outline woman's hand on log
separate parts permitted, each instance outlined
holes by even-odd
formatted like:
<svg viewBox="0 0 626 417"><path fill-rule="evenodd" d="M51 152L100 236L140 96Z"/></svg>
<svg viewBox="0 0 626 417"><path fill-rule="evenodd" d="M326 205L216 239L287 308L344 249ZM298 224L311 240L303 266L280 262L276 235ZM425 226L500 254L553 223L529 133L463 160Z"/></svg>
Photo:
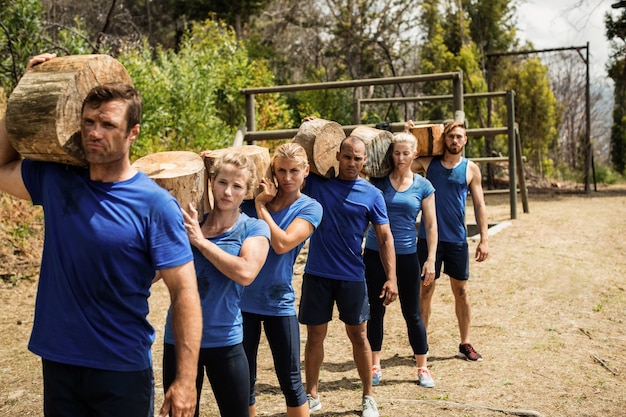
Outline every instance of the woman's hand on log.
<svg viewBox="0 0 626 417"><path fill-rule="evenodd" d="M410 132L410 129L415 128L416 126L412 120L408 120L405 124L404 128L404 132Z"/></svg>
<svg viewBox="0 0 626 417"><path fill-rule="evenodd" d="M277 193L277 188L274 182L267 178L262 178L260 182L261 191L254 200L259 203L266 204L273 200Z"/></svg>
<svg viewBox="0 0 626 417"><path fill-rule="evenodd" d="M315 116L308 116L304 118L303 117L303 122L306 122L311 121L317 119L317 117Z"/></svg>
<svg viewBox="0 0 626 417"><path fill-rule="evenodd" d="M54 53L45 53L43 54L37 55L31 58L28 62L26 67L26 71L30 70L32 68L37 65L50 60L54 59L57 55Z"/></svg>

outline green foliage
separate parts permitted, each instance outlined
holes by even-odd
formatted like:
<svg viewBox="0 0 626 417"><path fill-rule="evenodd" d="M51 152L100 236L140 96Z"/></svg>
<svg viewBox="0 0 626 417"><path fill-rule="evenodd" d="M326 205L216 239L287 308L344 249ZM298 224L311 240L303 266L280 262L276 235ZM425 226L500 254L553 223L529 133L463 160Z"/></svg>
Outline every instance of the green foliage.
<svg viewBox="0 0 626 417"><path fill-rule="evenodd" d="M69 55L86 53L91 49L79 17L74 20L74 26L60 28L46 21L39 0L0 0L0 87L10 91L16 86L23 72L30 57L45 52L55 52L61 55Z"/></svg>
<svg viewBox="0 0 626 417"><path fill-rule="evenodd" d="M608 184L613 184L620 183L624 181L624 176L612 169L612 167L606 164L601 164L595 163L595 179L597 183Z"/></svg>
<svg viewBox="0 0 626 417"><path fill-rule="evenodd" d="M516 90L515 102L516 114L516 120L519 126L523 154L527 157L531 166L542 175L546 176L554 166L551 156L551 152L557 152L558 127L558 106L557 101L550 87L550 82L546 66L544 66L538 58L525 60L518 68L510 72L508 89Z"/></svg>
<svg viewBox="0 0 626 417"><path fill-rule="evenodd" d="M144 102L144 114L142 122L142 132L133 150L133 157L166 150L180 150L197 151L231 146L237 128L245 122L245 98L240 92L241 88L273 85L273 76L262 60L251 61L243 44L235 39L234 32L222 23L210 20L193 25L185 35L178 52L150 47L145 40L143 47L124 50L119 59L128 70ZM266 94L257 97L257 129L262 130L289 126L293 124L288 115L286 104L276 95Z"/></svg>

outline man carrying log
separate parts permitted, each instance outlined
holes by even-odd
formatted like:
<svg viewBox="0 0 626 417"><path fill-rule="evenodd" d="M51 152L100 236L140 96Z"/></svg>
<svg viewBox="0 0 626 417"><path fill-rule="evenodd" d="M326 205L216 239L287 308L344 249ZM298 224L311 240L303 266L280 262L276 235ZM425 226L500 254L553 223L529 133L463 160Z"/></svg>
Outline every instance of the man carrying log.
<svg viewBox="0 0 626 417"><path fill-rule="evenodd" d="M4 117L0 122L0 190L44 207L45 217L44 247L34 319L29 350L43 358L44 414L48 416L153 416L154 388L150 348L155 331L147 321L149 288L157 270L170 291L178 360L177 378L166 394L160 415L193 416L196 402L195 384L201 328L201 313L192 255L179 205L169 193L130 165L129 149L139 134L142 104L136 90L131 85L113 83L94 87L84 100L81 116L81 141L89 168L22 159L9 140ZM43 54L30 59L27 69L55 58L54 54Z"/></svg>
<svg viewBox="0 0 626 417"><path fill-rule="evenodd" d="M439 240L437 248L435 266L435 282L427 286L422 285L420 295L420 304L422 318L427 329L431 312L431 305L436 281L443 270L450 278L450 283L455 301L455 307L460 333L460 340L458 356L469 361L482 361L482 357L474 348L470 342L470 330L471 308L467 287L469 276L469 257L465 219L465 212L467 195L470 190L476 220L480 233L480 241L476 249L475 260L480 263L488 258L488 223L479 167L473 162L464 157L462 152L467 142L467 136L464 123L456 121L452 121L445 124L442 135L444 150L443 156L433 157L419 157L413 160L411 169L415 172L423 171L435 188L435 201ZM424 222L421 222L418 232L418 255L420 264L423 265L428 255L428 250ZM411 120L405 126L406 132L415 126Z"/></svg>
<svg viewBox="0 0 626 417"><path fill-rule="evenodd" d="M361 256L364 233L371 221L376 233L382 261L387 277L380 296L386 306L395 300L398 292L395 265L395 251L384 200L381 192L359 176L366 161L366 145L360 138L352 136L343 140L336 155L339 164L337 177L329 179L316 175L308 176L303 192L316 200L322 205L324 213L320 226L312 235L303 280L299 314L299 321L307 326L307 339L305 347L305 369L306 389L310 411L320 410L322 406L318 391L319 375L324 356L324 341L336 302L340 319L344 322L347 334L352 344L354 360L363 386L362 417L379 417L377 405L373 397L371 350L366 333L366 322L369 318L369 307L363 261Z"/></svg>

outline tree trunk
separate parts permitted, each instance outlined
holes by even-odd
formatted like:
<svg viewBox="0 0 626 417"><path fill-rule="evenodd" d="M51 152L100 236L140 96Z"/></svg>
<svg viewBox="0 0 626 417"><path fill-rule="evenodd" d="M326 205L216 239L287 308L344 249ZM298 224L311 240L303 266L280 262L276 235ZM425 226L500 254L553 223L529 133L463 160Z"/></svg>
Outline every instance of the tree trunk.
<svg viewBox="0 0 626 417"><path fill-rule="evenodd" d="M425 125L420 125L411 129L411 133L417 138L418 144L417 148L419 156L432 156L443 155L444 149L443 131L444 127L442 124L429 124Z"/></svg>
<svg viewBox="0 0 626 417"><path fill-rule="evenodd" d="M83 100L91 89L98 85L110 82L132 83L130 76L122 64L108 55L80 55L74 56L59 57L38 65L26 72L8 99L6 114L6 123L9 139L14 148L25 158L82 166L86 165L81 143L80 123Z"/></svg>
<svg viewBox="0 0 626 417"><path fill-rule="evenodd" d="M214 164L217 159L229 151L234 151L245 154L247 156L253 161L256 167L256 174L259 181L263 178L272 178L272 175L270 167L270 159L269 150L266 148L254 145L242 145L244 146L239 146L213 150L203 152L202 154L207 173L210 178L214 175ZM246 197L246 199L254 199L259 192L259 186L255 189L250 191ZM207 192L210 205L212 208L212 195Z"/></svg>
<svg viewBox="0 0 626 417"><path fill-rule="evenodd" d="M377 178L383 177L393 170L393 163L391 159L390 149L390 145L393 138L393 134L386 130L382 130L367 126L362 125L357 127L352 131L351 136L357 136L365 142L367 159L364 168L365 174Z"/></svg>
<svg viewBox="0 0 626 417"><path fill-rule="evenodd" d="M338 162L336 158L336 154L342 141L346 136L342 126L336 122L317 118L312 120L302 123L293 140L304 148L306 152L312 173L329 178L335 177L338 171Z"/></svg>
<svg viewBox="0 0 626 417"><path fill-rule="evenodd" d="M163 188L170 192L177 200L182 208L188 211L190 203L198 212L199 219L202 218L204 211L203 194L206 182L205 175L205 167L202 159L197 153L182 151L174 151L170 152L162 152L148 155L141 158L134 162L133 166L147 175Z"/></svg>

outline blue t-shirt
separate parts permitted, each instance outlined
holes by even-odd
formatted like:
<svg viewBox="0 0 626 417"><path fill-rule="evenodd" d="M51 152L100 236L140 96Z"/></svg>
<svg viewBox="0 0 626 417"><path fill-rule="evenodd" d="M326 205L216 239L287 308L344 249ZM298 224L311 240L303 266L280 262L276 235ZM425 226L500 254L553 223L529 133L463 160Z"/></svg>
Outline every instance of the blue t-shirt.
<svg viewBox="0 0 626 417"><path fill-rule="evenodd" d="M467 233L465 226L465 211L468 192L467 173L468 159L463 158L460 164L452 169L445 168L441 163L440 158L434 158L429 165L426 174L426 178L431 181L436 190L436 214L438 226L438 240L442 242L457 243L466 243ZM426 233L423 222L419 226L418 235L420 239L426 239Z"/></svg>
<svg viewBox="0 0 626 417"><path fill-rule="evenodd" d="M59 164L23 160L22 177L34 204L43 206L45 217L45 237L33 328L29 344L29 350L45 359L67 364L116 371L139 371L151 366L150 348L154 340L154 330L147 320L150 289L155 270L179 266L192 260L192 254L179 205L170 194L141 172L124 181L105 183L90 180L88 170Z"/></svg>
<svg viewBox="0 0 626 417"><path fill-rule="evenodd" d="M242 342L243 336L242 317L239 302L244 287L223 274L196 248L192 246L194 261L197 277L203 317L202 348L210 348L231 346ZM208 239L229 254L238 256L245 240L250 237L263 236L270 240L270 227L263 221L252 218L242 213L234 226L229 230L217 236ZM174 337L171 319L171 311L168 311L165 329L164 341L169 344L174 344Z"/></svg>
<svg viewBox="0 0 626 417"><path fill-rule="evenodd" d="M371 178L372 184L382 191L384 197L388 212L389 221L394 240L395 252L400 255L416 253L417 249L417 241L416 220L421 208L422 200L433 194L435 190L431 183L420 175L414 173L412 185L406 190L401 192L396 190L391 183L388 176L381 178ZM372 250L379 251L378 243L374 229L370 226L366 240L366 247Z"/></svg>
<svg viewBox="0 0 626 417"><path fill-rule="evenodd" d="M328 179L315 175L310 175L307 179L303 192L315 199L323 206L324 214L320 225L310 239L309 252L304 272L318 276L333 279L351 281L364 281L364 266L362 258L363 239L369 223L376 224L389 224L384 199L381 192L367 181L361 178L351 181L341 180L337 178Z"/></svg>
<svg viewBox="0 0 626 417"><path fill-rule="evenodd" d="M274 316L290 316L296 314L295 305L295 293L292 285L293 271L293 265L305 241L286 253L279 255L270 247L269 254L264 266L253 283L244 289L240 304L241 310L250 313ZM289 206L277 212L270 212L271 217L281 229L286 230L291 223L297 218L304 219L317 228L322 218L322 207L317 201L303 194ZM242 210L247 214L256 218L257 214L253 200L246 200L242 205Z"/></svg>

